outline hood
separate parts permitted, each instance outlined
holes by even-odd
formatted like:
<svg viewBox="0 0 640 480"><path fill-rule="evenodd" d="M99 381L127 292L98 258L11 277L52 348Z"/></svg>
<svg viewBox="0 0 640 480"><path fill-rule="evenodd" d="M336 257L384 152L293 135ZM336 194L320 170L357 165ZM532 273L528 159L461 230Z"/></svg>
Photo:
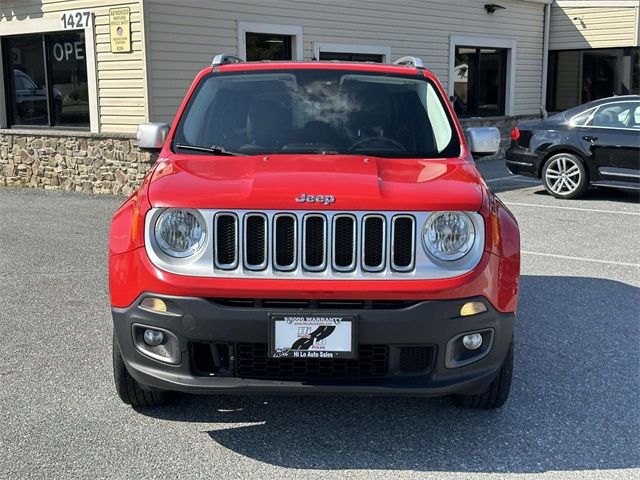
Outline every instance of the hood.
<svg viewBox="0 0 640 480"><path fill-rule="evenodd" d="M483 198L483 184L474 166L460 159L438 160L394 159L345 155L287 155L221 157L198 155L175 155L160 161L152 177L148 192L150 204L157 207L276 210L379 210L411 211L448 209L479 211ZM306 197L313 197L314 202L300 201Z"/></svg>

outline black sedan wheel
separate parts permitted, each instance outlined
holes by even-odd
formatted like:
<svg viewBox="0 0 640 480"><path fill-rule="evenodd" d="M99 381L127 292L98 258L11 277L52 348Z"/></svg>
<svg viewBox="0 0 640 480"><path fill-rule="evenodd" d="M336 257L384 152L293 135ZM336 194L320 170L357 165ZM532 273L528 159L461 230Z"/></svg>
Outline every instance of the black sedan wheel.
<svg viewBox="0 0 640 480"><path fill-rule="evenodd" d="M552 195L557 198L569 199L578 197L586 191L588 187L588 181L586 169L581 161L575 155L567 153L560 153L549 158L543 167L542 178L545 189Z"/></svg>

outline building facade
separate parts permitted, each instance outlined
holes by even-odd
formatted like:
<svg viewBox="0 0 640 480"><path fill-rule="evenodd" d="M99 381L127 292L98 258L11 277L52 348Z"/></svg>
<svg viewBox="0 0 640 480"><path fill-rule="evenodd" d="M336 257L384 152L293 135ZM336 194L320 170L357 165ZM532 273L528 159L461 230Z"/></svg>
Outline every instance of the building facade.
<svg viewBox="0 0 640 480"><path fill-rule="evenodd" d="M582 103L614 95L621 95L640 92L640 74L639 23L640 1L591 1L559 0L553 4L550 21L548 94L546 100L547 109L554 111L560 111Z"/></svg>
<svg viewBox="0 0 640 480"><path fill-rule="evenodd" d="M232 53L248 60L340 60L389 62L406 55L419 56L440 79L451 96L456 111L466 124L499 125L506 133L517 119L545 115L547 109L567 108L584 100L583 87L591 79L591 99L605 92L638 91L638 1L559 1L551 6L552 0L500 0L499 5L478 0L400 0L396 2L361 0L269 0L180 0L44 0L36 1L0 0L0 185L26 185L107 193L130 193L153 161L148 154L137 151L134 135L138 123L149 121L171 122L181 100L196 72L208 64L216 53ZM599 69L603 58L610 67L604 73Z"/></svg>

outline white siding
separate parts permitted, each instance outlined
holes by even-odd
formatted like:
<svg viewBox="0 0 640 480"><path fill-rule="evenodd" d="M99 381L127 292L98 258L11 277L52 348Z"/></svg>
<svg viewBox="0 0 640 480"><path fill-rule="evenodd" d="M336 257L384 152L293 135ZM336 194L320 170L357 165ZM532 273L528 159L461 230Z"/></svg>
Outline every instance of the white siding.
<svg viewBox="0 0 640 480"><path fill-rule="evenodd" d="M46 18L57 18L60 12L69 10L86 9L95 14L95 41L99 106L99 118L100 130L106 132L134 132L138 124L147 118L145 76L142 41L141 0L44 0L40 1L30 0L0 0L0 36L2 32L2 23L7 22L28 22L35 19ZM109 23L109 9L123 6L131 8L132 53L110 54ZM87 43L93 40L86 38Z"/></svg>
<svg viewBox="0 0 640 480"><path fill-rule="evenodd" d="M196 72L208 65L215 54L223 52L237 54L237 21L302 26L304 59L312 59L314 42L390 46L392 59L407 55L420 56L446 87L449 73L449 40L451 35L465 35L517 40L517 73L515 85L515 114L534 114L539 112L541 83L544 5L520 0L503 0L499 3L507 8L490 15L485 12L482 1L474 0L429 1L405 0L395 2L355 0L294 0L241 0L227 1L183 0L179 5L169 0L144 0L147 30L152 120L172 120L180 101Z"/></svg>
<svg viewBox="0 0 640 480"><path fill-rule="evenodd" d="M578 6L563 6L563 2L560 1L552 7L550 30L550 49L555 50L582 49L638 46L638 6L604 6L600 7Z"/></svg>

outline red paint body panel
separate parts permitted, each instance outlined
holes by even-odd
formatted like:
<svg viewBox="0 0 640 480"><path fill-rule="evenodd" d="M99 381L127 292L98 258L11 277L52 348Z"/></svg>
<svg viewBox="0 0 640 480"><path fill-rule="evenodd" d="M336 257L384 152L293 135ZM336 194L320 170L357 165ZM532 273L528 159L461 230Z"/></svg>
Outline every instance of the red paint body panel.
<svg viewBox="0 0 640 480"><path fill-rule="evenodd" d="M516 309L520 262L519 230L514 217L489 190L474 166L459 122L454 122L461 146L460 157L448 159L391 159L345 155L306 155L300 154L236 157L215 157L172 153L169 146L186 105L200 80L212 71L210 66L199 73L187 93L156 165L148 174L139 190L114 215L110 234L109 261L111 303L113 307L127 307L143 292L198 297L356 299L448 299L483 295L500 312L512 312ZM232 209L291 210L298 207L293 198L301 194L332 194L337 198L330 210L409 211L455 210L479 211L485 219L485 254L476 268L461 277L437 280L321 280L237 279L192 277L172 274L161 270L151 264L143 245L144 216L151 207L175 207ZM318 68L392 73L413 76L422 74L433 81L443 98L448 98L439 82L430 72L390 65L315 63L269 63L232 64L220 66L219 71L232 71ZM324 205L305 204L304 209L328 209ZM451 116L455 118L450 102L444 102Z"/></svg>
<svg viewBox="0 0 640 480"><path fill-rule="evenodd" d="M344 210L461 210L478 211L483 202L483 190L474 167L461 159L440 160L390 159L342 155L279 155L240 157L204 157L200 155L169 154L166 158L172 162L172 172L154 180L149 186L149 200L153 207L278 209L298 208L293 199L303 193L315 195L329 193L337 198L331 209ZM305 204L304 209L326 209L325 205Z"/></svg>
<svg viewBox="0 0 640 480"><path fill-rule="evenodd" d="M146 212L151 208L148 199L148 186L152 178L154 170L158 167L158 163L150 169L138 190L132 194L118 210L113 215L110 231L109 240L109 254L112 255L123 253L144 245L144 220Z"/></svg>
<svg viewBox="0 0 640 480"><path fill-rule="evenodd" d="M440 280L296 280L203 278L177 275L162 271L151 264L143 248L110 257L110 282L112 307L127 307L144 291L169 295L211 298L241 298L368 299L421 300L462 298L480 295L485 296L500 312L513 312L516 306L513 285L516 277L508 281L508 271L514 268L510 259L503 259L489 253L485 254L479 265L473 271L458 277Z"/></svg>

